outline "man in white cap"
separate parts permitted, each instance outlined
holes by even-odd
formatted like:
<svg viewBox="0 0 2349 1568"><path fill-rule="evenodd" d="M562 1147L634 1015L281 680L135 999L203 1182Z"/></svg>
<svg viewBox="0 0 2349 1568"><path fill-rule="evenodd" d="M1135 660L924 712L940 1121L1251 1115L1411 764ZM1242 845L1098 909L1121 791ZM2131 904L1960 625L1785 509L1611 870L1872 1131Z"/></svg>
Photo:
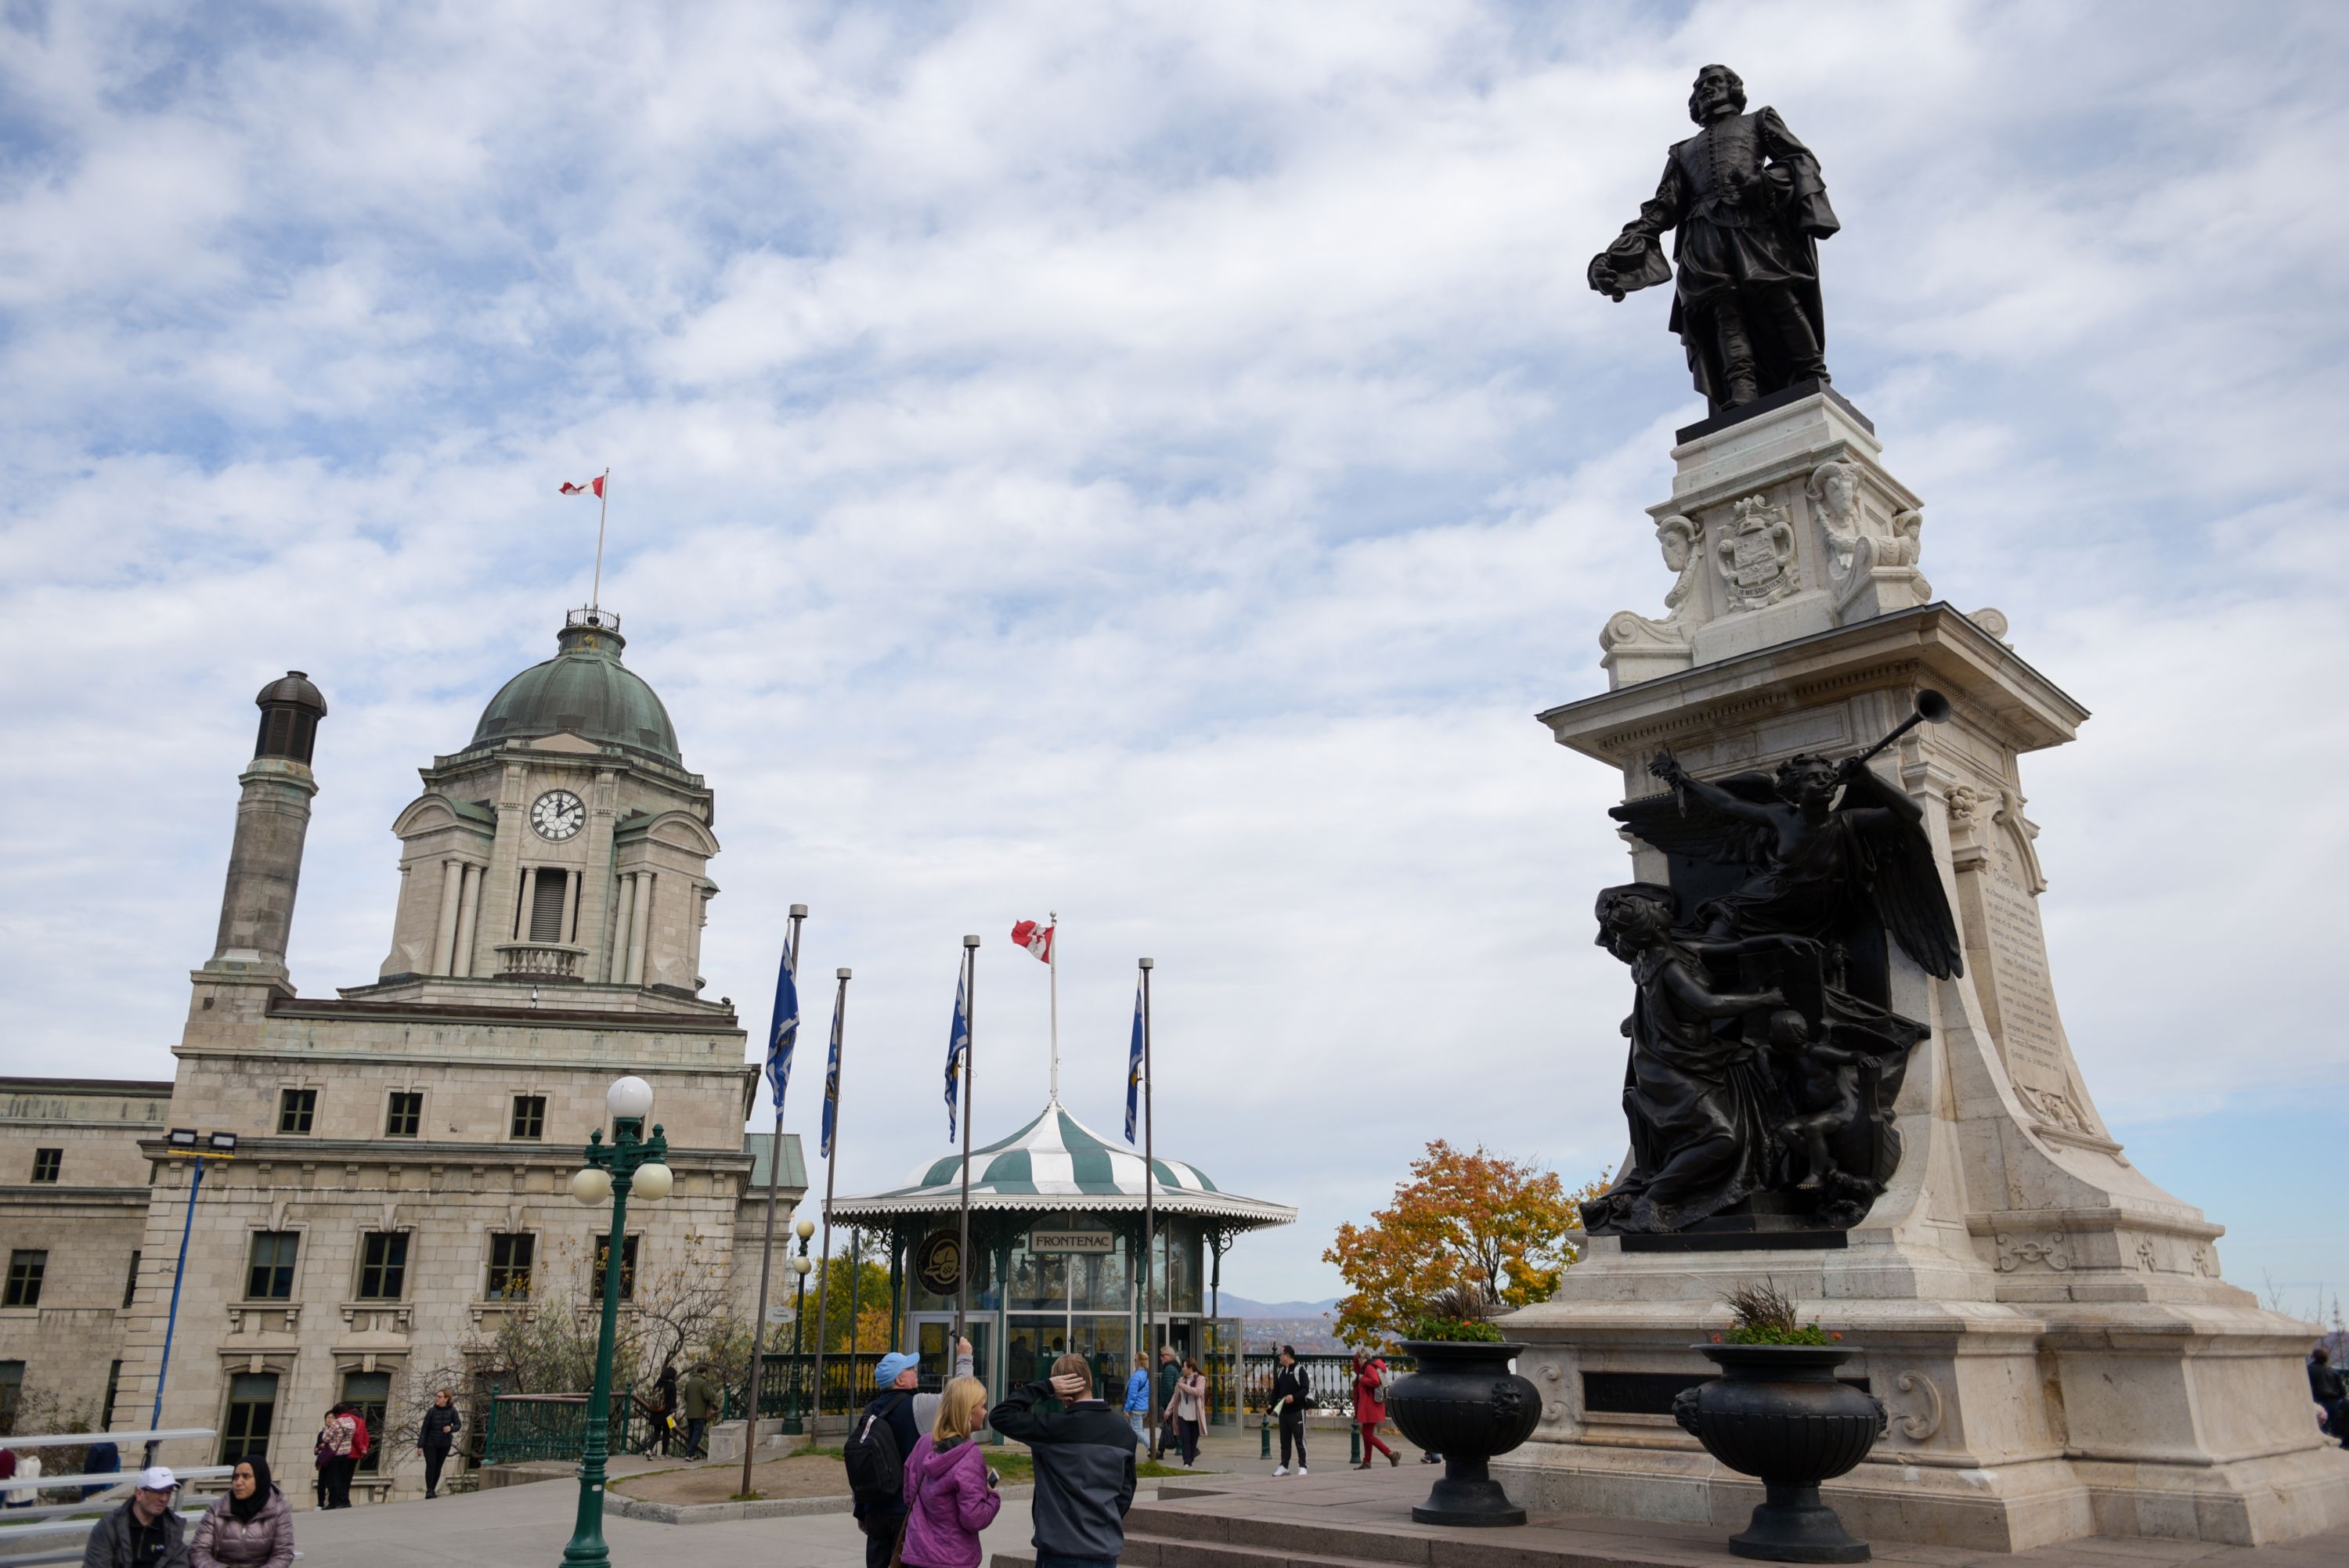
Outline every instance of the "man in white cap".
<svg viewBox="0 0 2349 1568"><path fill-rule="evenodd" d="M150 1466L139 1472L131 1499L99 1519L88 1538L82 1568L189 1568L190 1559L182 1521L172 1508L179 1482L168 1466Z"/></svg>

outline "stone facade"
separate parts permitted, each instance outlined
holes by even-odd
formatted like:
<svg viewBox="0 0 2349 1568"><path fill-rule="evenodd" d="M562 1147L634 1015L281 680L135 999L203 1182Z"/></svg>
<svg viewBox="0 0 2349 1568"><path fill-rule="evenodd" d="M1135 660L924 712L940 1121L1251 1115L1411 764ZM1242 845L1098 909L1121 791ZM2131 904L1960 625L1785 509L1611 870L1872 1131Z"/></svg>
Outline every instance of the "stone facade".
<svg viewBox="0 0 2349 1568"><path fill-rule="evenodd" d="M761 1081L730 1002L703 999L697 958L711 884L713 792L677 761L664 715L641 747L544 722L475 743L422 770L426 791L398 816L402 876L391 954L377 981L323 998L297 994L283 954L314 778L307 754L258 757L247 772L216 954L199 970L171 1085L13 1080L0 1102L0 1217L8 1248L48 1247L38 1307L0 1310L0 1361L22 1360L28 1384L97 1404L119 1363L113 1429L144 1428L162 1381L161 1425L220 1429L226 1443L266 1436L270 1453L300 1477L319 1417L334 1402L390 1394L395 1421L429 1375L454 1367L506 1316L587 1302L609 1208L581 1208L568 1191L589 1132L608 1129L607 1086L627 1073L649 1081L677 1181L666 1201L631 1205L636 1282L692 1278L740 1297L766 1213L743 1130ZM391 1443L361 1490L381 1497L421 1489L419 1458ZM171 1127L236 1135L234 1156L196 1168L164 1140ZM780 1210L786 1220L805 1187L794 1139L786 1139ZM58 1183L26 1183L37 1147L66 1149ZM552 790L576 797L575 818L539 805ZM189 1241L175 1320L171 1286L183 1229ZM133 1250L141 1257L134 1293L124 1299ZM517 722L511 682L500 719Z"/></svg>
<svg viewBox="0 0 2349 1568"><path fill-rule="evenodd" d="M59 1416L102 1420L116 1383L135 1269L140 1269L149 1201L150 1163L140 1152L140 1140L160 1136L166 1125L172 1087L169 1082L0 1078L0 1250L16 1281L0 1309L0 1411L26 1394L53 1397ZM36 1300L24 1305L28 1270L37 1262L40 1273Z"/></svg>
<svg viewBox="0 0 2349 1568"><path fill-rule="evenodd" d="M1950 697L1951 721L1916 728L1872 766L1919 801L1963 937L1965 974L1938 981L1893 951L1891 1007L1929 1024L1894 1106L1905 1153L1889 1188L1837 1248L1711 1250L1736 1237L1596 1237L1555 1298L1508 1318L1546 1407L1534 1439L1495 1467L1526 1506L1742 1526L1760 1485L1724 1472L1668 1414L1671 1387L1710 1375L1691 1343L1728 1326L1723 1291L1766 1275L1855 1348L1839 1375L1864 1378L1894 1415L1889 1437L1826 1495L1857 1534L2011 1551L2095 1533L2258 1544L2349 1522L2349 1467L2315 1435L2300 1361L2315 1329L2268 1311L2220 1275L2217 1225L2132 1166L2092 1101L2060 1019L2037 908L2043 891L2019 758L2073 739L2086 711L2014 653L2003 616L1933 603L1918 572L1919 500L1884 471L1866 420L1830 393L1800 399L1711 432L1683 434L1671 500L1653 509L1676 579L1668 620L1618 614L1601 640L1612 690L1541 716L1560 743L1620 770L1627 799L1657 791L1645 765L1664 746L1701 778L1770 767L1795 754L1861 750L1909 715L1923 687ZM1635 875L1669 882L1665 855L1633 841Z"/></svg>

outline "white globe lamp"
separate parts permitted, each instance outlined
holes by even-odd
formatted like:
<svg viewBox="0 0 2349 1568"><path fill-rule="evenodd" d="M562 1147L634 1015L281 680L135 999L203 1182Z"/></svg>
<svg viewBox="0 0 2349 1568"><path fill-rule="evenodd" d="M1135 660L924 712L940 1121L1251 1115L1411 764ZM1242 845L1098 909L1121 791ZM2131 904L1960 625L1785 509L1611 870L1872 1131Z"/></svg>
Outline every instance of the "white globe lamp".
<svg viewBox="0 0 2349 1568"><path fill-rule="evenodd" d="M635 1195L649 1201L659 1201L669 1195L674 1184L673 1171L665 1163L654 1162L639 1167L632 1179L632 1191Z"/></svg>
<svg viewBox="0 0 2349 1568"><path fill-rule="evenodd" d="M608 1201L613 1191L613 1186L608 1173L598 1167L585 1167L577 1171L571 1181L571 1192L575 1201L584 1205L594 1206Z"/></svg>
<svg viewBox="0 0 2349 1568"><path fill-rule="evenodd" d="M616 1079L607 1092L607 1108L615 1119L641 1119L648 1115L654 1102L654 1093L651 1086L643 1078L631 1075Z"/></svg>

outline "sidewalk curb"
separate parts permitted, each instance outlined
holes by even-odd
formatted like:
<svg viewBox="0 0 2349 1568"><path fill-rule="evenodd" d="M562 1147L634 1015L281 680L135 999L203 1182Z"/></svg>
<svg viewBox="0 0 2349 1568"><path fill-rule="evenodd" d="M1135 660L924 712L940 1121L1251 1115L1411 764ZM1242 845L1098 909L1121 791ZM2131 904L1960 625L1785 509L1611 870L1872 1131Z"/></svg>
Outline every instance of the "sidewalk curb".
<svg viewBox="0 0 2349 1568"><path fill-rule="evenodd" d="M604 1513L653 1522L676 1525L694 1525L773 1518L848 1513L853 1511L853 1496L847 1495L696 1504L666 1503L629 1497L607 1489L604 1500ZM1034 1490L1032 1482L999 1488L999 1495L1007 1500L1030 1497Z"/></svg>

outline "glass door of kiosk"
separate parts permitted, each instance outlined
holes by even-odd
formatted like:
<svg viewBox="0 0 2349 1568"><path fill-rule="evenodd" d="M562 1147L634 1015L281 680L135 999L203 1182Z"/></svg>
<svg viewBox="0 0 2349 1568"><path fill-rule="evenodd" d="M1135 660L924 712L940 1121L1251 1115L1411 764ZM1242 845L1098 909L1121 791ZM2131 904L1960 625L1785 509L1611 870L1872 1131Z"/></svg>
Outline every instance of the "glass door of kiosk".
<svg viewBox="0 0 2349 1568"><path fill-rule="evenodd" d="M920 1359L918 1374L922 1389L940 1389L954 1374L953 1358L949 1353L954 1321L950 1315L918 1315L915 1320L916 1348ZM966 1325L966 1332L972 1343L974 1376L991 1381L993 1315L973 1312Z"/></svg>

